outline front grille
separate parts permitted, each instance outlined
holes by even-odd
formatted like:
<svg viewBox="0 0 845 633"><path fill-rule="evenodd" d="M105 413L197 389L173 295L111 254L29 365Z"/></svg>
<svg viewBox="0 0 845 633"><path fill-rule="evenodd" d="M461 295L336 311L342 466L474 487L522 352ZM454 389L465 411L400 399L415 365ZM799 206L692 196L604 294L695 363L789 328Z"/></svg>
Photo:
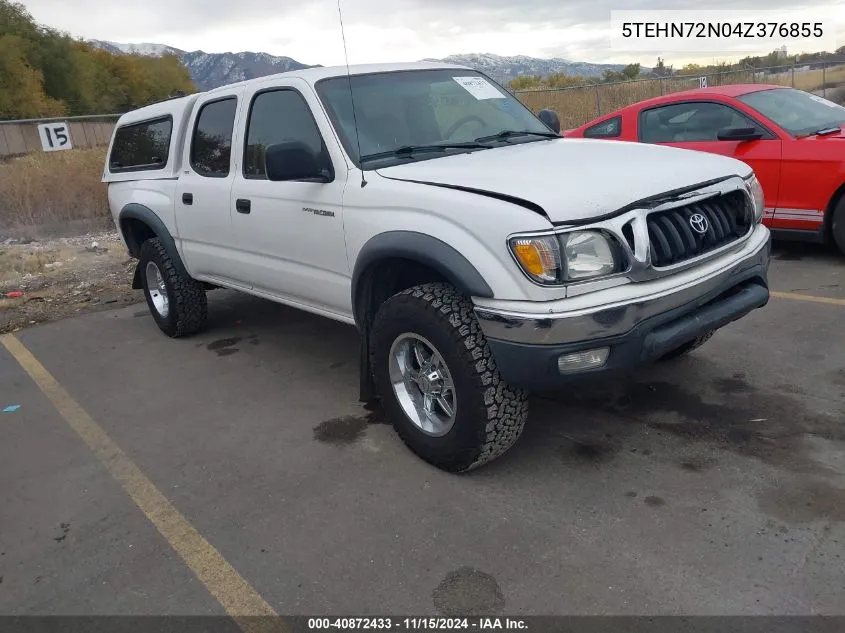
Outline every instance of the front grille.
<svg viewBox="0 0 845 633"><path fill-rule="evenodd" d="M687 205L649 214L646 219L652 263L654 267L665 267L691 259L717 249L743 237L751 227L753 215L748 199L741 190L728 193Z"/></svg>

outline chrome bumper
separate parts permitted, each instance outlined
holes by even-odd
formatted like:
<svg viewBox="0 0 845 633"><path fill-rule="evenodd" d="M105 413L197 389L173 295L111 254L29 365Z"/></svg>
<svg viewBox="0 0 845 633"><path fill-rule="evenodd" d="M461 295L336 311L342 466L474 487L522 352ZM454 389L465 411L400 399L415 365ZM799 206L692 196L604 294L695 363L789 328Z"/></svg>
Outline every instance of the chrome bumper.
<svg viewBox="0 0 845 633"><path fill-rule="evenodd" d="M770 255L770 232L764 226L758 225L739 251L724 255L682 272L651 281L633 282L580 296L532 305L532 312L525 311L526 301L517 302L520 310L508 310L508 302L498 301L496 306L476 305L475 311L484 334L490 339L526 344L551 345L592 340L623 335L647 319L689 305L721 288L729 286L734 279L739 283L754 270L767 272Z"/></svg>

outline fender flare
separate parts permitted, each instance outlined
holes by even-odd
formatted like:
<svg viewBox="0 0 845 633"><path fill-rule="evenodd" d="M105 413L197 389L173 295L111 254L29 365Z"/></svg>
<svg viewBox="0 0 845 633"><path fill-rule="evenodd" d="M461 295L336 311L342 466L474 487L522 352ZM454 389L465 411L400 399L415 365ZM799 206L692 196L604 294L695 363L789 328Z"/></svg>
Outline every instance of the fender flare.
<svg viewBox="0 0 845 633"><path fill-rule="evenodd" d="M130 219L138 220L147 225L160 240L165 250L179 273L187 277L189 275L176 246L174 239L163 222L149 207L136 203L129 203L122 208L118 217L118 225L127 245L130 255L138 258L141 246L132 235L124 230L124 221ZM140 274L140 270L136 267L133 282L133 288L140 288Z"/></svg>
<svg viewBox="0 0 845 633"><path fill-rule="evenodd" d="M360 328L368 321L365 317L366 300L362 300L366 290L363 281L367 270L380 260L388 258L403 258L416 261L435 270L463 293L469 296L477 296L491 299L495 294L479 272L459 251L437 238L418 232L397 230L378 234L366 242L360 250L353 270L352 281L352 304L356 323Z"/></svg>

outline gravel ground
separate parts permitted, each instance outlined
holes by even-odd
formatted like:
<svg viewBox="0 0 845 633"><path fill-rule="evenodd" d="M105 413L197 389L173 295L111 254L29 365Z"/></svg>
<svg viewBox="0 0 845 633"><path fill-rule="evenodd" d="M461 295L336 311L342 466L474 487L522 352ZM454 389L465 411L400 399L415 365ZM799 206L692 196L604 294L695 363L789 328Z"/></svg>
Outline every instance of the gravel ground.
<svg viewBox="0 0 845 633"><path fill-rule="evenodd" d="M116 231L108 231L80 236L21 242L11 238L0 241L0 332L15 331L35 324L53 321L77 314L124 306L144 300L141 293L130 288L135 262L129 256Z"/></svg>

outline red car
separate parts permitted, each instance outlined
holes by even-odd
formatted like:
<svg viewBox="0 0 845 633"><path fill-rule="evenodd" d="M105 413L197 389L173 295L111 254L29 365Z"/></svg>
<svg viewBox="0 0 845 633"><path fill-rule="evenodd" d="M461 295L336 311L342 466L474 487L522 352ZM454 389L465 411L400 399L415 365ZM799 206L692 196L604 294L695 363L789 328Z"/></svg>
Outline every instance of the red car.
<svg viewBox="0 0 845 633"><path fill-rule="evenodd" d="M776 237L820 242L832 238L840 250L845 254L845 131L845 108L808 92L775 85L750 84L713 87L680 92L640 102L600 117L580 127L564 132L564 136L662 144L726 155L744 161L754 169L763 189L766 207L764 221Z"/></svg>

